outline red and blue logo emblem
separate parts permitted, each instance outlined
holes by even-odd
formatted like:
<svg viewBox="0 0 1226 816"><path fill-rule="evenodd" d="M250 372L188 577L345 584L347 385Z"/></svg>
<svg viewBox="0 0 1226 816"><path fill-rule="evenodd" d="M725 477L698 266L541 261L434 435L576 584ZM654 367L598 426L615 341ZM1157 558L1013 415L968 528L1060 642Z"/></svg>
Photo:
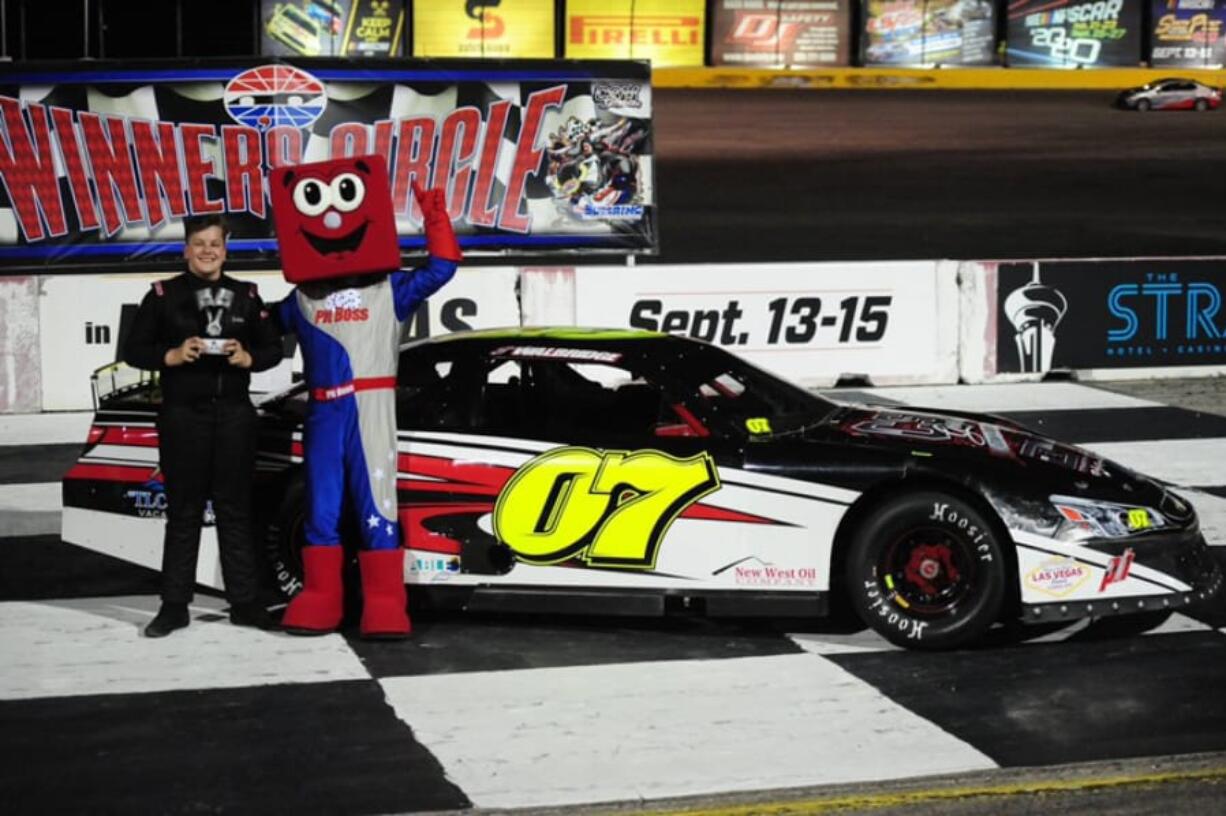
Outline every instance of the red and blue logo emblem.
<svg viewBox="0 0 1226 816"><path fill-rule="evenodd" d="M266 65L247 70L235 76L225 87L223 101L228 114L237 122L257 129L262 133L275 126L308 127L322 115L328 101L324 84L305 71L290 65Z"/></svg>

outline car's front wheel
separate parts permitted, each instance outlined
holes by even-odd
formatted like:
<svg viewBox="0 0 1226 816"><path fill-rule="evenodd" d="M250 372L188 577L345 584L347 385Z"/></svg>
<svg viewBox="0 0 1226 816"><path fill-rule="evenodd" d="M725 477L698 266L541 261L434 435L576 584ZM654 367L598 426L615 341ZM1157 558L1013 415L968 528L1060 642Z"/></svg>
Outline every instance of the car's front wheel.
<svg viewBox="0 0 1226 816"><path fill-rule="evenodd" d="M1140 99L1136 104L1136 110L1141 112L1145 112L1150 110L1152 106L1151 102L1146 99Z"/></svg>
<svg viewBox="0 0 1226 816"><path fill-rule="evenodd" d="M983 634L999 616L1007 594L1007 581L1011 570L995 528L985 514L968 501L954 495L936 491L926 491L899 496L874 509L853 537L845 564L845 584L855 610L866 623L891 642L912 649L954 648L971 642Z"/></svg>
<svg viewBox="0 0 1226 816"><path fill-rule="evenodd" d="M1196 111L1202 112L1208 109L1208 104L1207 100L1203 99L1197 99L1194 106Z"/></svg>

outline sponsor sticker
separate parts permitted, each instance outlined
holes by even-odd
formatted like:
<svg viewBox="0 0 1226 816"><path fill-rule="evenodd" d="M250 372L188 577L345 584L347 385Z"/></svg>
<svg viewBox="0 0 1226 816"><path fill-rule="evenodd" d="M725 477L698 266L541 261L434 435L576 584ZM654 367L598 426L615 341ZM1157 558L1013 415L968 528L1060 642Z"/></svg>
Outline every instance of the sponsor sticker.
<svg viewBox="0 0 1226 816"><path fill-rule="evenodd" d="M1100 592L1105 591L1109 585L1123 581L1129 577L1135 554L1132 548L1128 548L1120 555L1111 558L1106 568L1099 588Z"/></svg>
<svg viewBox="0 0 1226 816"><path fill-rule="evenodd" d="M434 582L441 582L449 580L452 576L460 573L460 559L455 556L419 556L413 558L410 564L410 572L422 579Z"/></svg>
<svg viewBox="0 0 1226 816"><path fill-rule="evenodd" d="M783 567L752 557L734 566L731 571L737 586L772 587L808 587L815 586L817 582L817 571L815 567Z"/></svg>
<svg viewBox="0 0 1226 816"><path fill-rule="evenodd" d="M1028 587L1043 594L1058 598L1066 597L1074 592L1089 580L1091 573L1090 567L1066 557L1057 557L1045 561L1025 575L1025 582Z"/></svg>
<svg viewBox="0 0 1226 816"><path fill-rule="evenodd" d="M490 355L497 357L509 357L519 359L560 359L581 362L604 363L617 363L622 357L622 353L591 349L538 346L506 346L494 350Z"/></svg>

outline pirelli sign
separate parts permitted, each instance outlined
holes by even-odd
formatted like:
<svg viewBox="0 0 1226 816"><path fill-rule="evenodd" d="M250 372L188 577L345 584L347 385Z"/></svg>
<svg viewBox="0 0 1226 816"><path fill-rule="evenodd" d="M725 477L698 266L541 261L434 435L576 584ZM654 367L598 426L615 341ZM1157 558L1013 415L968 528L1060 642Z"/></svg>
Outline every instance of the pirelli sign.
<svg viewBox="0 0 1226 816"><path fill-rule="evenodd" d="M565 57L572 58L615 59L647 59L656 67L702 66L704 62L705 3L701 0L578 0L568 0L566 8Z"/></svg>

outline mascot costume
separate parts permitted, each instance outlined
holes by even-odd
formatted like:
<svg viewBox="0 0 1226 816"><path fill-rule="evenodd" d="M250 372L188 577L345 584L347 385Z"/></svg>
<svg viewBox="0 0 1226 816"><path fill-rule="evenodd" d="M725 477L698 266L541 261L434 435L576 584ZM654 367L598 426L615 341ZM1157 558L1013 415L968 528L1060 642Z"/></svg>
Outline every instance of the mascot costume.
<svg viewBox="0 0 1226 816"><path fill-rule="evenodd" d="M321 634L337 630L343 614L341 512L346 493L360 520L359 566L364 599L360 630L364 637L396 638L410 633L397 509L397 438L395 391L401 322L453 276L462 255L453 231L442 190L412 189L423 218L428 261L412 271L399 271L400 256L387 169L381 156L366 156L277 168L269 181L284 278L297 286L276 310L282 328L298 335L310 397L304 431L307 510L303 551L304 589L291 600L281 625L296 634Z"/></svg>

